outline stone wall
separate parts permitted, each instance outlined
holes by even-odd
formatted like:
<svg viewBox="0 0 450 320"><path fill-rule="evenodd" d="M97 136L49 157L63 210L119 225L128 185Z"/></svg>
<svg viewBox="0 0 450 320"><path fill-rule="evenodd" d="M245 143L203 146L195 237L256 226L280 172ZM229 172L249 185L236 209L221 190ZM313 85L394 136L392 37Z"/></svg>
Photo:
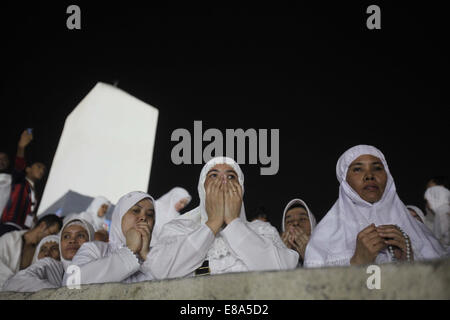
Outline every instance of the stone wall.
<svg viewBox="0 0 450 320"><path fill-rule="evenodd" d="M331 299L450 299L450 259L446 259L412 264L392 264L380 266L381 284L381 289L368 289L367 280L372 274L367 272L367 267L340 267L317 269L299 269L288 271L238 273L182 279L177 279L129 284L111 283L95 285L85 285L78 289L62 288L53 290L45 290L35 293L22 293L0 292L0 299L58 299L62 300L73 299L81 300L85 299L116 300L134 299L191 300L208 300L212 299L227 300L247 300L251 299L264 300Z"/></svg>

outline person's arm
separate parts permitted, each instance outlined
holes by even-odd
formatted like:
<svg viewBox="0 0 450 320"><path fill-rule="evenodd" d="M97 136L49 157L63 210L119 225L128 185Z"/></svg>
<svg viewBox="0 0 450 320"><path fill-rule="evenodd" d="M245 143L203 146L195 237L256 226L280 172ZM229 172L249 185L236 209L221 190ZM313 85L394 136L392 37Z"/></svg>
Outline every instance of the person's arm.
<svg viewBox="0 0 450 320"><path fill-rule="evenodd" d="M268 223L257 221L250 223L246 223L239 219L234 219L221 233L225 240L236 255L240 259L244 262L250 271L271 270L280 270L293 269L297 266L299 257L297 252L286 247L283 243L276 229Z"/></svg>
<svg viewBox="0 0 450 320"><path fill-rule="evenodd" d="M201 225L196 228L191 228L193 226L187 226L192 222L188 220L177 220L164 225L161 236L157 244L151 248L143 267L150 271L156 279L161 279L183 277L190 275L204 262L207 253L215 238L213 231L207 225ZM171 228L184 229L191 229L192 231L184 233L178 232L178 234L170 235ZM165 232L168 236L163 236Z"/></svg>
<svg viewBox="0 0 450 320"><path fill-rule="evenodd" d="M39 260L26 269L20 271L7 280L3 286L2 291L26 292L35 292L43 289L54 288L59 288L63 277L64 271L62 263L51 258L45 258Z"/></svg>
<svg viewBox="0 0 450 320"><path fill-rule="evenodd" d="M15 163L15 169L18 171L22 171L24 170L26 165L25 162L25 149L33 139L33 135L26 130L25 129L22 133L20 138L18 144Z"/></svg>
<svg viewBox="0 0 450 320"><path fill-rule="evenodd" d="M121 282L139 270L140 266L137 258L129 248L123 247L106 256L108 244L101 242L87 242L82 245L72 260L71 264L79 267L81 284L103 283L114 282ZM63 280L63 285L67 286L67 280L70 275L66 273Z"/></svg>

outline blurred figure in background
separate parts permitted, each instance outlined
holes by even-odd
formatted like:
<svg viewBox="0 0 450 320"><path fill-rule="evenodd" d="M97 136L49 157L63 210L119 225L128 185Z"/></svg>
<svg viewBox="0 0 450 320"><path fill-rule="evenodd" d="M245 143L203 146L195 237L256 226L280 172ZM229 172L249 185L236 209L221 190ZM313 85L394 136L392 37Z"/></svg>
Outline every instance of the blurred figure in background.
<svg viewBox="0 0 450 320"><path fill-rule="evenodd" d="M450 245L450 190L440 185L435 185L427 189L424 196L427 203L427 208L433 213L434 217L433 233L443 246L449 247Z"/></svg>
<svg viewBox="0 0 450 320"><path fill-rule="evenodd" d="M417 220L422 223L425 223L425 216L422 210L416 206L412 205L408 205L406 206L411 215Z"/></svg>
<svg viewBox="0 0 450 320"><path fill-rule="evenodd" d="M8 171L10 163L9 156L4 152L0 152L0 214L2 213L8 201L10 195L11 187L12 176L11 175Z"/></svg>
<svg viewBox="0 0 450 320"><path fill-rule="evenodd" d="M263 206L259 206L256 210L254 216L251 221L259 220L264 222L268 222L270 223L267 212L267 209Z"/></svg>
<svg viewBox="0 0 450 320"><path fill-rule="evenodd" d="M25 149L33 139L33 134L26 129L21 135L18 145L14 170L12 174L11 189L10 196L2 214L0 228L0 236L9 231L27 229L32 228L36 220L35 211L37 207L37 199L35 189L35 184L43 178L46 172L46 168L44 164L40 162L36 162L31 165L26 166L25 153Z"/></svg>
<svg viewBox="0 0 450 320"><path fill-rule="evenodd" d="M426 185L426 189L425 191L429 188L435 186L442 186L449 190L450 190L450 182L448 177L446 176L441 175L439 176L435 176L429 179ZM433 231L434 230L435 220L435 213L428 207L430 206L425 205L425 218L424 222L427 227L431 230Z"/></svg>
<svg viewBox="0 0 450 320"><path fill-rule="evenodd" d="M299 255L299 262L298 266L302 266L305 255L305 251L312 232L316 224L316 219L304 201L300 199L292 199L286 206L283 213L282 222L282 231L281 238L288 248L296 251Z"/></svg>
<svg viewBox="0 0 450 320"><path fill-rule="evenodd" d="M51 214L42 217L33 229L27 230L12 231L5 234L0 238L0 288L6 280L20 270L24 269L31 265L37 246L42 239L48 235L57 234L61 228L62 222L58 216Z"/></svg>
<svg viewBox="0 0 450 320"><path fill-rule="evenodd" d="M184 209L190 202L192 198L187 190L183 188L179 187L175 187L155 201L155 212L157 215L154 226L152 236L152 240L154 243L157 239L162 228L166 223L180 216L180 211Z"/></svg>

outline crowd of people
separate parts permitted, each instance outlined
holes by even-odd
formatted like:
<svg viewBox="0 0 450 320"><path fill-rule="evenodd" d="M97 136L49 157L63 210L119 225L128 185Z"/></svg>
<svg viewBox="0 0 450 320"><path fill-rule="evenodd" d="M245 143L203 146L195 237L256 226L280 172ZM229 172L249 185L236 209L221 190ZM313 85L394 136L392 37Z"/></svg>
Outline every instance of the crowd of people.
<svg viewBox="0 0 450 320"><path fill-rule="evenodd" d="M337 162L336 172L339 183L339 197L327 214L318 223L310 207L301 198L291 199L281 215L281 231L277 230L268 220L267 214L260 207L253 220L248 221L244 203L244 175L239 165L232 159L225 157L214 158L205 164L199 175L198 188L199 204L184 215L179 212L191 202L191 196L184 188L176 187L157 200L146 192L132 191L122 196L115 205L110 224L106 229L105 216L112 203L105 197L96 197L85 211L69 214L62 218L54 214L47 214L37 219L35 185L45 176L46 166L40 162L25 164L25 149L32 140L32 134L24 130L21 136L12 174L8 174L9 158L5 153L0 153L0 208L1 212L0 237L0 287L4 291L34 292L42 289L66 286L72 281L69 269L75 266L79 273L79 284L118 282L125 283L236 272L339 266L344 266L421 261L448 257L450 242L449 238L450 196L448 181L444 176L430 179L425 192L426 214L417 206L403 204L396 191L396 187L383 153L373 146L358 145L344 152Z"/></svg>

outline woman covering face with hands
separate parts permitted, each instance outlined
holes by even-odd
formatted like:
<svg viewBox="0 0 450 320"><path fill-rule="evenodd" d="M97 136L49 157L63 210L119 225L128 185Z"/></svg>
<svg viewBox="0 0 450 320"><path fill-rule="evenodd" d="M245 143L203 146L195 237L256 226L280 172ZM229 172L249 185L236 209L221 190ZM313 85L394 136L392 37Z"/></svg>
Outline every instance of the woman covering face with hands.
<svg viewBox="0 0 450 320"><path fill-rule="evenodd" d="M427 228L422 224L416 222L396 193L395 185L384 156L379 150L372 146L364 145L358 145L348 150L339 158L336 168L337 178L340 183L338 200L317 226L306 249L305 258L305 267L317 267L337 265L359 265L397 261L407 261L431 259L445 256L446 252Z"/></svg>
<svg viewBox="0 0 450 320"><path fill-rule="evenodd" d="M222 273L261 270L275 270L295 268L298 260L298 254L294 251L287 248L282 242L276 229L268 223L257 220L250 223L246 220L245 209L243 201L244 187L244 176L238 164L232 159L225 157L212 158L201 170L198 188L200 203L198 207L163 226L158 242L150 253L152 271L157 279L191 276L205 273L216 274Z"/></svg>
<svg viewBox="0 0 450 320"><path fill-rule="evenodd" d="M286 206L283 213L281 238L287 247L298 252L299 256L299 265L301 266L303 263L306 247L309 241L312 232L316 224L316 221L314 216L304 201L300 199L292 199Z"/></svg>
<svg viewBox="0 0 450 320"><path fill-rule="evenodd" d="M108 243L97 241L88 243L81 247L73 259L72 264L76 265L80 268L81 284L116 282L133 282L144 281L153 279L149 262L150 243L155 219L154 201L152 197L146 193L137 191L128 193L120 198L116 206L112 215L110 238Z"/></svg>

